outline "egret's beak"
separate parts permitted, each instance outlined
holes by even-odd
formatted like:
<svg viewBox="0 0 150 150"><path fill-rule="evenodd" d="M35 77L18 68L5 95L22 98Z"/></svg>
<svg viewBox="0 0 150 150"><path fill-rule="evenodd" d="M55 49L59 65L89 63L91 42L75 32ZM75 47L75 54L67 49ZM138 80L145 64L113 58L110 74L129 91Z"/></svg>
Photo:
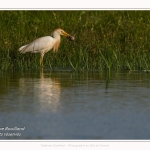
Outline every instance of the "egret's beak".
<svg viewBox="0 0 150 150"><path fill-rule="evenodd" d="M70 35L64 31L62 31L62 35L70 37L72 36Z"/></svg>
<svg viewBox="0 0 150 150"><path fill-rule="evenodd" d="M70 41L74 41L75 38L64 31L62 31L62 35L66 36L68 40L69 39Z"/></svg>

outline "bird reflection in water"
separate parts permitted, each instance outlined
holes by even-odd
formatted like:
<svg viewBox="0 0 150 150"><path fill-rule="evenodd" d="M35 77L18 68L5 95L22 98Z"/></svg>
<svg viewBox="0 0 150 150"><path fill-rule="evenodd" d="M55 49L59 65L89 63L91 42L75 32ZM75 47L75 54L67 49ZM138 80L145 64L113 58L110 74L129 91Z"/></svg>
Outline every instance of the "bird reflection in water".
<svg viewBox="0 0 150 150"><path fill-rule="evenodd" d="M20 86L21 94L21 98L24 100L26 100L31 103L32 106L31 107L35 108L35 111L45 111L47 108L48 112L49 110L53 112L57 112L59 106L60 100L60 84L57 78L53 77L54 78L50 78L50 73L43 73L43 69L41 70L40 71L40 78L34 77L28 77L20 78L19 82Z"/></svg>

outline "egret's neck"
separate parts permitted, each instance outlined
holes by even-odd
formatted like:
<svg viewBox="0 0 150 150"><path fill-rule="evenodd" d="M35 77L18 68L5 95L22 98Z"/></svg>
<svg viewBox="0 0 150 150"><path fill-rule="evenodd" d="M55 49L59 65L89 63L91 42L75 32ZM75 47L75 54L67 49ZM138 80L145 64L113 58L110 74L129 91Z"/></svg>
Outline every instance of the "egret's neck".
<svg viewBox="0 0 150 150"><path fill-rule="evenodd" d="M54 43L58 43L59 42L60 44L60 35L56 35L58 36L54 36L53 35Z"/></svg>
<svg viewBox="0 0 150 150"><path fill-rule="evenodd" d="M57 39L58 37L60 40L60 34L56 33L58 32L53 32L52 35L52 37Z"/></svg>
<svg viewBox="0 0 150 150"><path fill-rule="evenodd" d="M58 35L54 37L53 35L54 41L54 45L53 49L56 53L58 50L58 48L60 44L60 35Z"/></svg>

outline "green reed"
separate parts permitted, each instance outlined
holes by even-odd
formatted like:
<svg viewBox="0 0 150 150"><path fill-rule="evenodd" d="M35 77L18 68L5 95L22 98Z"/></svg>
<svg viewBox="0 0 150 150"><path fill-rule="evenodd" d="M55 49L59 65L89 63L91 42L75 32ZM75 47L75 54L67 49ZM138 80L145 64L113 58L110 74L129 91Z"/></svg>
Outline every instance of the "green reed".
<svg viewBox="0 0 150 150"><path fill-rule="evenodd" d="M40 56L37 54L26 53L28 54L21 54L18 52L18 48L42 36L50 35L53 30L57 28L61 28L75 37L75 41L71 42L64 37L61 38L61 44L57 53L50 51L46 54L43 61L45 68L56 69L90 70L149 70L150 68L150 20L150 11L33 11L24 10L20 11L0 11L0 70L17 69L27 70L30 69L40 69L39 60Z"/></svg>

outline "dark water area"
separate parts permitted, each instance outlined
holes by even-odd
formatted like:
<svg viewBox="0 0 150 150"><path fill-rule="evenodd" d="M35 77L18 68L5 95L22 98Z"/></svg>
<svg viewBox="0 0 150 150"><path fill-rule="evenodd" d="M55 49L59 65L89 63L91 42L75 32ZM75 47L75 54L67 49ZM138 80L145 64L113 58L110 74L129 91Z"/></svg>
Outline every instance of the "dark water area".
<svg viewBox="0 0 150 150"><path fill-rule="evenodd" d="M57 72L45 70L36 70L38 71L14 72L0 72L0 139L60 139L58 140L71 139L79 140L86 139L94 139L105 140L118 139L116 140L150 139L150 122L149 118L150 114L150 73L130 72L113 73L101 72L82 73L64 72Z"/></svg>

